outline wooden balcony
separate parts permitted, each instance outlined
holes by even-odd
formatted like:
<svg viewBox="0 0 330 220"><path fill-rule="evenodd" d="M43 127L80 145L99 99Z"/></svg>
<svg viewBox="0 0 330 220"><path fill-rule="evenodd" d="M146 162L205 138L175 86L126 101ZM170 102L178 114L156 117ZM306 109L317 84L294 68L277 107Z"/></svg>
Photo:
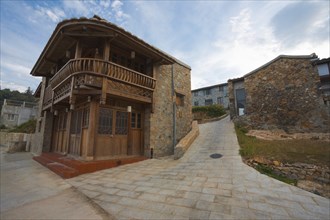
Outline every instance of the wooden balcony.
<svg viewBox="0 0 330 220"><path fill-rule="evenodd" d="M97 59L82 58L80 59L75 59L71 60L67 63L50 79L49 84L45 91L43 108L46 109L59 102L72 96L74 90L76 91L87 89L93 93L98 94L101 92L132 99L148 103L152 103L152 95L157 81L153 78L135 71L111 62Z"/></svg>

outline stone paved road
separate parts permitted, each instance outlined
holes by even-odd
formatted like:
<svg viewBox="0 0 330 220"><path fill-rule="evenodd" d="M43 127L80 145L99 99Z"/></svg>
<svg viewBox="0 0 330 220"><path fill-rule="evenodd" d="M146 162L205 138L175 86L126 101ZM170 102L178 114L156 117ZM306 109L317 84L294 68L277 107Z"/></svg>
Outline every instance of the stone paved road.
<svg viewBox="0 0 330 220"><path fill-rule="evenodd" d="M32 155L27 152L20 152L12 154L5 153L6 148L0 145L0 220L27 219L93 219L108 219L112 217L110 216L96 205L90 202L89 198L76 191L73 187L60 177L55 174L32 159Z"/></svg>
<svg viewBox="0 0 330 220"><path fill-rule="evenodd" d="M221 121L200 125L200 135L193 144L183 158L177 161L169 159L165 160L154 159L80 176L69 180L69 182L111 214L119 219L133 218L138 219L187 219L191 218L198 219L329 219L329 200L278 181L261 174L243 163L238 153L239 148L233 126L228 117ZM219 159L209 158L212 153L219 153L224 156Z"/></svg>

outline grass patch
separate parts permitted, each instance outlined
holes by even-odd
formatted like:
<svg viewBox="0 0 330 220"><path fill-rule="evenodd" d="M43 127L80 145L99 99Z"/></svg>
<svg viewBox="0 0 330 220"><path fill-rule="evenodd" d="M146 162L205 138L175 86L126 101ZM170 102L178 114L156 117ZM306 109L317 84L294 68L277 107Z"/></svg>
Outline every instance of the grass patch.
<svg viewBox="0 0 330 220"><path fill-rule="evenodd" d="M247 130L241 127L235 126L235 128L240 146L240 153L243 158L247 159L252 158L256 156L260 156L266 158L270 160L277 160L283 162L290 163L294 163L298 162L319 165L324 165L329 166L330 162L330 143L325 141L315 140L275 140L271 141L265 140L261 140L254 137L246 136Z"/></svg>
<svg viewBox="0 0 330 220"><path fill-rule="evenodd" d="M260 164L259 164L254 168L257 170L261 173L271 177L275 179L279 180L288 184L295 185L296 187L297 183L297 180L288 178L282 175L279 175L273 172L273 171L270 167Z"/></svg>
<svg viewBox="0 0 330 220"><path fill-rule="evenodd" d="M24 133L34 133L35 131L36 125L36 121L37 120L34 119L30 120L20 125L15 128L12 129L8 132Z"/></svg>

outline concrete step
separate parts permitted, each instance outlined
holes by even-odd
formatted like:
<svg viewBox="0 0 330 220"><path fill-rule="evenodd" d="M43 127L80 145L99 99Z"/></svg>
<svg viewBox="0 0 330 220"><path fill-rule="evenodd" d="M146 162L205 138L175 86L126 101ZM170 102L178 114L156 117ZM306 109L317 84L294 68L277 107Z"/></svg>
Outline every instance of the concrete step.
<svg viewBox="0 0 330 220"><path fill-rule="evenodd" d="M42 153L42 155L34 157L33 159L51 170L63 178L71 178L82 174L94 172L100 170L116 167L121 165L133 163L148 159L148 158L141 156L134 156L122 158L113 159L109 160L91 161L82 161L56 153Z"/></svg>

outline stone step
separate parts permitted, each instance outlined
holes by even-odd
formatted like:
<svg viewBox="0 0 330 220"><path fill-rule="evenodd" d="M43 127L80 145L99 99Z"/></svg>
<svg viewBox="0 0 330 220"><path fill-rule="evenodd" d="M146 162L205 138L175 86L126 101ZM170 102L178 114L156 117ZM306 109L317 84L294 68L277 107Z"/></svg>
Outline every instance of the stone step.
<svg viewBox="0 0 330 220"><path fill-rule="evenodd" d="M82 174L94 172L100 170L116 167L121 165L133 163L148 159L148 158L141 156L137 156L107 160L93 161L82 161L56 153L42 153L42 155L34 157L33 159L51 170L63 178L71 178Z"/></svg>

